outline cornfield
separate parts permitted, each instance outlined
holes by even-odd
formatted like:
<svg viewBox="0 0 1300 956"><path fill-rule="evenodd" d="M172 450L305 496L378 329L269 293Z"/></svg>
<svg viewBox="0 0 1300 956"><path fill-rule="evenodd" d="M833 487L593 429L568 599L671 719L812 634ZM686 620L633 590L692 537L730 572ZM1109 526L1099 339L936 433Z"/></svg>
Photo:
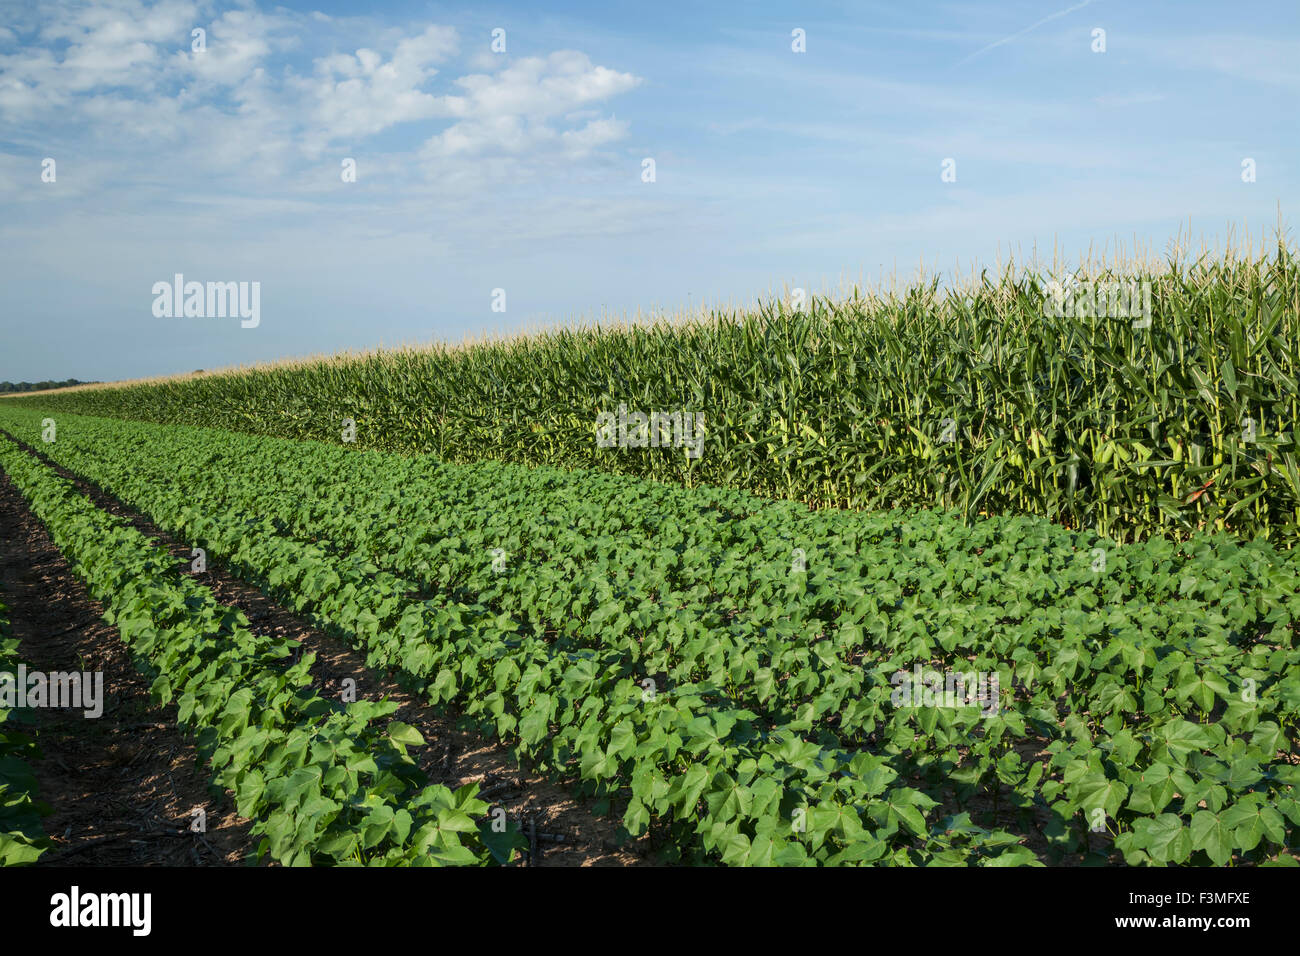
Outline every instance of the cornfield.
<svg viewBox="0 0 1300 956"><path fill-rule="evenodd" d="M1150 286L1150 326L1102 314L1057 315L1045 275L1007 270L964 287L942 289L936 278L895 293L813 299L799 309L775 300L748 312L720 311L699 322L556 330L527 338L463 348L434 347L10 399L46 410L218 427L276 436L341 442L346 418L355 421L355 446L434 453L447 461L494 460L598 469L689 485L710 484L803 501L815 508L943 507L966 513L1028 513L1125 541L1159 532L1180 538L1199 528L1269 538L1290 548L1300 534L1300 457L1296 442L1300 364L1300 258L1281 240L1276 249L1258 258L1223 255L1169 263L1136 277ZM634 410L699 412L706 422L703 454L696 459L677 447L604 448L595 440L597 416L622 405ZM1083 280L1132 280L1109 267Z"/></svg>

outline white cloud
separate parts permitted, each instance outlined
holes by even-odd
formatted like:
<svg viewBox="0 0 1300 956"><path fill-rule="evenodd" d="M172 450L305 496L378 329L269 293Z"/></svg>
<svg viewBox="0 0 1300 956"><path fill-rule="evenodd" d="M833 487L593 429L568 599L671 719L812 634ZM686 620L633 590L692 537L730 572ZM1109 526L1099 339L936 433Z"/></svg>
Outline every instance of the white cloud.
<svg viewBox="0 0 1300 956"><path fill-rule="evenodd" d="M460 120L427 141L421 155L431 163L451 157L520 156L530 153L575 159L589 154L596 148L625 136L630 125L625 122L600 118L597 111L583 108L633 89L641 78L592 64L588 56L576 51L559 51L548 56L517 59L496 75L474 74L456 80L465 95L448 97L442 102L448 114ZM568 122L588 120L577 129L558 130L551 122L559 117Z"/></svg>
<svg viewBox="0 0 1300 956"><path fill-rule="evenodd" d="M613 119L593 119L580 129L567 131L560 136L568 155L575 158L587 155L599 146L619 140L626 136L630 123Z"/></svg>
<svg viewBox="0 0 1300 956"><path fill-rule="evenodd" d="M53 105L43 98L34 85L29 84L14 76L6 76L0 73L0 114L13 118L27 118L33 116L42 105Z"/></svg>
<svg viewBox="0 0 1300 956"><path fill-rule="evenodd" d="M406 33L357 18L345 20L247 4L215 15L187 0L165 0L150 7L139 0L107 0L90 7L57 2L39 12L44 21L28 30L36 39L13 52L0 53L0 122L22 125L34 142L57 138L42 120L53 111L84 128L67 134L95 140L100 162L134 153L146 155L151 172L159 176L197 171L247 182L285 176L337 149L362 150L368 138L405 124L424 123L403 159L410 171L422 175L435 157L438 177L470 183L497 176L526 176L561 159L575 162L627 134L628 124L604 117L596 105L637 85L639 78L593 63L585 54L572 50L517 60L494 56L488 64L499 71L443 76L439 72L455 59L461 42L454 27L424 24ZM206 49L191 49L191 29L205 29ZM403 157L389 152L383 165L397 169ZM300 190L310 174L280 186ZM305 47L315 55L292 58L288 55ZM448 168L455 160L471 164L469 169ZM338 40L353 44L340 51Z"/></svg>
<svg viewBox="0 0 1300 956"><path fill-rule="evenodd" d="M150 7L136 0L109 0L88 6L52 5L53 19L40 29L39 36L45 43L65 41L69 44L57 62L48 54L27 64L37 68L30 77L61 92L79 92L105 87L151 89L158 81L165 43L178 47L186 40L198 17L197 5L183 0L166 0ZM8 73L11 64L0 64Z"/></svg>
<svg viewBox="0 0 1300 956"><path fill-rule="evenodd" d="M445 115L442 98L422 89L438 72L432 65L445 59L456 51L458 44L455 29L431 25L419 35L401 40L389 60L370 48L357 49L354 55L336 54L315 60L315 75L310 78L295 78L291 83L308 101L315 128L309 131L304 145L309 153L317 153L336 140L369 136L398 124Z"/></svg>
<svg viewBox="0 0 1300 956"><path fill-rule="evenodd" d="M468 95L452 99L454 111L461 115L516 115L526 113L543 118L568 112L583 104L604 100L634 88L640 82L638 77L592 64L586 55L576 51L559 51L544 58L532 57L515 61L495 75L476 74L460 78L457 83Z"/></svg>
<svg viewBox="0 0 1300 956"><path fill-rule="evenodd" d="M294 20L283 16L267 16L253 9L227 11L214 21L202 27L205 31L205 47L201 52L188 48L174 54L175 65L181 73L198 82L224 86L238 86L266 62L274 50L286 50L294 45Z"/></svg>
<svg viewBox="0 0 1300 956"><path fill-rule="evenodd" d="M495 53L488 50L481 50L470 57L467 64L471 69L482 72L491 72L500 68L510 61L504 53Z"/></svg>

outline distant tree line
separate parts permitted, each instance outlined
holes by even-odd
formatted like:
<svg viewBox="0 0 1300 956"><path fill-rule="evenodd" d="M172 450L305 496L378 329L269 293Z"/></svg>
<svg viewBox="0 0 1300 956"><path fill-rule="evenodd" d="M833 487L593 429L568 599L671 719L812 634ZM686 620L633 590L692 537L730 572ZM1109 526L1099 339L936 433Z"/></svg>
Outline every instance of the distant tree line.
<svg viewBox="0 0 1300 956"><path fill-rule="evenodd" d="M68 387L83 384L94 384L74 379L70 379L63 381L19 382L16 383L5 381L0 383L0 394L19 392L25 392Z"/></svg>

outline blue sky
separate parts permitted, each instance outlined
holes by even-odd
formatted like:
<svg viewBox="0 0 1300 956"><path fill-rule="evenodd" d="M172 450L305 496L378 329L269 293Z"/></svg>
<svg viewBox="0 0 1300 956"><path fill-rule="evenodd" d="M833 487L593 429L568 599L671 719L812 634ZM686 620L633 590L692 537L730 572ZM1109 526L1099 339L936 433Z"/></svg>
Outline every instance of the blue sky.
<svg viewBox="0 0 1300 956"><path fill-rule="evenodd" d="M1160 255L1179 230L1215 243L1234 230L1271 231L1280 212L1294 230L1300 185L1300 4L1163 2L753 3L392 4L359 13L357 3L0 2L0 380L113 379L542 326L575 318L751 301L790 286L832 292L846 280L993 263L1000 250L1081 250L1138 242ZM192 281L259 281L262 319L255 329L226 318L155 318L151 287L179 272ZM491 52L493 29L505 29L506 53ZM356 159L357 181L341 180L343 159ZM956 182L941 181L943 159L955 160ZM492 311L492 290L505 289L506 312ZM806 32L806 53L791 50L794 28ZM192 51L192 29L206 30L206 50ZM655 159L655 182L641 181L644 158ZM55 159L55 182L42 182L43 159ZM1255 182L1242 182L1243 159L1255 160ZM1093 29L1105 29L1105 52L1094 52Z"/></svg>

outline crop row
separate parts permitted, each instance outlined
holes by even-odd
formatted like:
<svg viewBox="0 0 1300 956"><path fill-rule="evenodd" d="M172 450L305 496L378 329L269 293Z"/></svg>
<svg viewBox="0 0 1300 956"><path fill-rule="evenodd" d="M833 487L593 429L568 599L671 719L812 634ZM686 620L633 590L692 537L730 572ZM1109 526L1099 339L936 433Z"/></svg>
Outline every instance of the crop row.
<svg viewBox="0 0 1300 956"><path fill-rule="evenodd" d="M184 486L129 466L140 455L128 440L85 443L70 419L57 441L40 448L144 513L161 527L223 559L232 570L365 649L370 665L399 668L417 681L436 704L453 702L553 769L585 779L598 794L628 798L623 820L634 834L658 818L673 830L673 845L688 853L732 863L852 862L861 860L926 861L944 853L959 861L1000 858L1003 863L1033 859L1012 835L969 824L954 832L946 820L926 821L935 800L897 781L898 774L883 757L808 740L798 730L729 703L720 688L682 682L653 693L644 686L645 671L617 645L567 651L530 632L511 616L440 594L421 597L417 584L381 570L358 555L337 555L318 544L286 537L254 509L224 509L195 483ZM103 427L140 427L105 421Z"/></svg>
<svg viewBox="0 0 1300 956"><path fill-rule="evenodd" d="M868 748L934 805L1005 788L1026 832L1042 826L1062 852L1077 851L1097 810L1131 862L1244 852L1265 856L1292 843L1295 728L1300 685L1294 624L1300 616L1295 556L1221 537L1125 546L1022 518L962 524L937 513L865 515L822 512L703 489L687 491L622 478L486 465L466 466L206 431L60 417L59 440L43 449L156 516L174 514L173 527L196 542L236 551L251 528L306 550L318 567L303 579L348 589L329 569L357 572L352 594L370 594L346 629L429 683L435 700L462 692L456 663L439 649L440 631L422 641L407 601L473 598L472 613L508 617L517 644L604 665L625 681L653 675L664 692L698 694L714 711L748 713L755 726L804 733L825 750ZM983 719L976 708L898 707L889 677L917 666L1002 674L1000 716ZM549 698L520 713L518 686L531 687L526 663L498 662L488 691L465 702L532 746L545 723L599 688L589 682L555 711ZM573 740L588 777L610 769L607 750L560 731L558 741ZM40 416L5 413L35 437ZM634 799L626 819L634 827L646 803ZM1153 826L1175 833L1155 849ZM1026 761L1029 741L1046 755Z"/></svg>
<svg viewBox="0 0 1300 956"><path fill-rule="evenodd" d="M8 706L0 699L0 866L20 865L35 862L48 848L48 841L41 825L41 819L50 809L37 799L37 785L29 762L40 754L31 736L20 729L19 722L29 716L25 711ZM15 680L19 662L18 641L10 632L8 610L0 591L0 681Z"/></svg>
<svg viewBox="0 0 1300 956"><path fill-rule="evenodd" d="M1057 314L1043 276L1013 273L942 293L934 282L883 297L859 295L837 303L815 298L802 310L778 301L744 314L719 313L702 322L575 330L471 347L399 351L5 400L50 410L217 428L391 450L429 452L449 461L504 460L530 465L593 468L691 485L707 483L815 504L864 508L957 507L965 513L1029 513L1124 540L1160 531L1182 536L1203 527L1294 542L1300 533L1300 388L1300 257L1282 245L1263 259L1177 262L1160 274L1091 274L1090 278L1150 287L1151 316ZM622 407L633 417L659 412L702 417L702 455L695 457L673 438L667 447L598 439L599 416Z"/></svg>
<svg viewBox="0 0 1300 956"><path fill-rule="evenodd" d="M211 592L180 572L174 560L121 519L98 509L68 482L7 439L0 437L0 462L92 594L108 608L106 615L153 683L150 690L160 703L176 702L178 722L192 735L218 786L232 791L239 814L256 821L252 834L261 837L256 852L287 864L460 865L505 860L518 840L517 832L491 834L483 819L489 806L476 798L476 784L455 791L429 784L406 748L424 743L415 729L393 721L384 729L376 723L398 708L394 703L364 701L344 704L320 697L310 685L311 654L292 664L291 642L255 633L243 613L219 604Z"/></svg>

